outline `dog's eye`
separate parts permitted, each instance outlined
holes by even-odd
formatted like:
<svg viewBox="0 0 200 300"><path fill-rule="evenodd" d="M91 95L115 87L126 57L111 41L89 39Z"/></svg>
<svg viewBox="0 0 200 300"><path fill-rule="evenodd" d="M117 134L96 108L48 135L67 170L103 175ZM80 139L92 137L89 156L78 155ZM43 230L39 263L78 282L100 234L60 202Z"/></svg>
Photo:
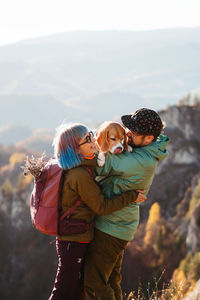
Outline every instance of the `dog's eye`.
<svg viewBox="0 0 200 300"><path fill-rule="evenodd" d="M114 141L117 139L113 138L109 138Z"/></svg>

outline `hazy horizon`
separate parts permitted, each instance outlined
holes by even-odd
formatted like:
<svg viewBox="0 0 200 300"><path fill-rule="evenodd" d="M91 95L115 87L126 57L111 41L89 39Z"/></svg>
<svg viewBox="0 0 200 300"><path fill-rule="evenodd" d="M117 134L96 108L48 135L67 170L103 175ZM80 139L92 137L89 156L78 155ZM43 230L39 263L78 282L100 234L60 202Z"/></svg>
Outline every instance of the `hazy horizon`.
<svg viewBox="0 0 200 300"><path fill-rule="evenodd" d="M55 0L49 1L32 0L28 1L22 0L15 2L8 0L3 5L0 14L0 45L4 45L36 37L41 37L66 32L71 32L83 30L95 31L104 30L124 30L139 31L175 28L194 28L200 26L200 17L199 19L200 4L198 0L169 0L165 2L158 0L135 0L134 2L131 0L112 0L108 1L104 0L100 2L97 0L75 0L69 3L64 0L60 0L59 3Z"/></svg>
<svg viewBox="0 0 200 300"><path fill-rule="evenodd" d="M2 47L16 44L31 41L41 39L50 38L56 36L73 33L84 33L88 32L88 33L111 32L129 32L136 33L153 32L158 31L177 30L185 30L200 29L200 25L196 26L186 27L180 27L164 28L160 28L139 30L117 29L108 29L110 30L97 29L91 30L93 29L73 30L66 31L60 32L52 33L41 35L30 37L24 38L17 41L13 41L2 44L0 42L0 47Z"/></svg>

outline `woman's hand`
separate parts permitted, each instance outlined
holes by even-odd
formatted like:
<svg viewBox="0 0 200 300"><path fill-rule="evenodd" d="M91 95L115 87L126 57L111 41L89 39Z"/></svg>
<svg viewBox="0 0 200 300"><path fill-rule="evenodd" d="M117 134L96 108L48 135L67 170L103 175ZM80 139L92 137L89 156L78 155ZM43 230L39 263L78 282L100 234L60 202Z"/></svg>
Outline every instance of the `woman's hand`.
<svg viewBox="0 0 200 300"><path fill-rule="evenodd" d="M136 203L141 202L143 202L148 198L144 195L143 194L147 191L145 190L137 190L138 194L138 196L135 202Z"/></svg>

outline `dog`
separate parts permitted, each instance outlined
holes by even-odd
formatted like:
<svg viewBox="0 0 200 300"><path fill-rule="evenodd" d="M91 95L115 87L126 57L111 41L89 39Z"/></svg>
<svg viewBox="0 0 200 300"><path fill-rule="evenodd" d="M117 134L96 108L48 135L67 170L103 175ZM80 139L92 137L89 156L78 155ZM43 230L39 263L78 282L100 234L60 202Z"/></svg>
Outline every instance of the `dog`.
<svg viewBox="0 0 200 300"><path fill-rule="evenodd" d="M106 121L97 129L96 138L98 147L100 150L97 160L98 165L101 167L105 164L105 153L109 152L113 154L119 154L127 150L132 153L132 148L128 144L128 137L127 137L125 128L119 123L118 122Z"/></svg>

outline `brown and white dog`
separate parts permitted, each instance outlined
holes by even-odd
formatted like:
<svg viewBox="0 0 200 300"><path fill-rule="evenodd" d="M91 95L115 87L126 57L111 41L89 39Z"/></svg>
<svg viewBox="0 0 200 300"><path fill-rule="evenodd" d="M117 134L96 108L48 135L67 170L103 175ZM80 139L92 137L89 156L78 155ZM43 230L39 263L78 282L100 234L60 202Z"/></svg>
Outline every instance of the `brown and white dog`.
<svg viewBox="0 0 200 300"><path fill-rule="evenodd" d="M110 152L114 154L118 154L125 150L132 151L132 149L128 144L128 137L127 137L125 128L119 123L118 122L106 121L97 129L97 143L100 150L97 161L99 166L103 166L105 162L105 153Z"/></svg>

